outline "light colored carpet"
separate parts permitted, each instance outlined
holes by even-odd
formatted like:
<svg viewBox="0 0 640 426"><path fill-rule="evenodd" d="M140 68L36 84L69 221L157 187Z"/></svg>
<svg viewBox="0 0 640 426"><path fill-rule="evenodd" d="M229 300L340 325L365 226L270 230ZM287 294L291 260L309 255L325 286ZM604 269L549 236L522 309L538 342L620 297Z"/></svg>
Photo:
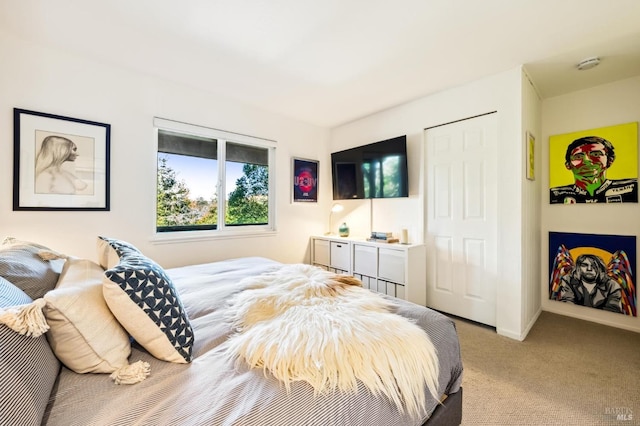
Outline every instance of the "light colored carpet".
<svg viewBox="0 0 640 426"><path fill-rule="evenodd" d="M460 338L464 370L463 425L615 425L619 426L640 425L640 334L543 311L523 343L498 335L495 329L454 317Z"/></svg>

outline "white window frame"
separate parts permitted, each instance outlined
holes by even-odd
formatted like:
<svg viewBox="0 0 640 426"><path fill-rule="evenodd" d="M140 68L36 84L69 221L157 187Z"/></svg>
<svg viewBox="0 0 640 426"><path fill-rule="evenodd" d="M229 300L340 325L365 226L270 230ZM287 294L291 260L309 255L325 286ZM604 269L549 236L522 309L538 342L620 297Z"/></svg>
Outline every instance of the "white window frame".
<svg viewBox="0 0 640 426"><path fill-rule="evenodd" d="M194 240L224 238L240 238L247 237L268 236L276 233L276 187L275 183L276 169L276 141L181 122L155 117L153 123L154 127L155 157L154 163L156 176L158 171L158 131L161 130L214 139L218 140L218 160L219 164L218 171L217 190L218 198L226 199L225 167L226 151L226 142L238 143L268 149L268 162L269 166L268 177L268 188L269 192L268 201L268 221L267 225L225 226L224 219L226 207L224 202L218 212L218 220L217 229L209 230L194 230L157 232L157 193L154 197L153 218L153 242L175 242L183 240ZM153 189L157 191L157 184Z"/></svg>

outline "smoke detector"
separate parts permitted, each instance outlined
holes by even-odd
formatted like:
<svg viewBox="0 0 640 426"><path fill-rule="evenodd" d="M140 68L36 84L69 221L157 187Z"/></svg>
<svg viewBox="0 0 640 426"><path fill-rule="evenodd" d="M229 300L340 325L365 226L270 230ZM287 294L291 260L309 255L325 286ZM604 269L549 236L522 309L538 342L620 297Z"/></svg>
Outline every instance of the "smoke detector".
<svg viewBox="0 0 640 426"><path fill-rule="evenodd" d="M581 61L577 64L577 69L582 71L583 70L587 70L596 67L600 62L600 58L598 57L591 57L585 59Z"/></svg>

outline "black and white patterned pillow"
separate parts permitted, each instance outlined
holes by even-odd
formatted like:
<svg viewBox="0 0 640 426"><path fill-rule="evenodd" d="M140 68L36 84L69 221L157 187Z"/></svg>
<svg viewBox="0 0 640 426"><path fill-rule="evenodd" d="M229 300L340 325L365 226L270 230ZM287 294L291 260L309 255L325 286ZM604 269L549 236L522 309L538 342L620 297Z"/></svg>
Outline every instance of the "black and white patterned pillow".
<svg viewBox="0 0 640 426"><path fill-rule="evenodd" d="M44 334L34 338L19 334L3 324L0 325L0 425L40 425L54 384L60 368L60 364L51 349ZM32 302L31 298L24 292L6 280L0 277L0 309L20 305L28 304Z"/></svg>
<svg viewBox="0 0 640 426"><path fill-rule="evenodd" d="M120 323L131 335L139 343L156 358L167 361L179 363L186 363L192 361L192 350L194 339L193 331L176 289L164 270L155 262L142 254L139 250L130 244L122 241L105 237L98 237L98 253L104 253L106 244L114 250L119 258L119 263L106 271L103 281L103 293L108 306Z"/></svg>

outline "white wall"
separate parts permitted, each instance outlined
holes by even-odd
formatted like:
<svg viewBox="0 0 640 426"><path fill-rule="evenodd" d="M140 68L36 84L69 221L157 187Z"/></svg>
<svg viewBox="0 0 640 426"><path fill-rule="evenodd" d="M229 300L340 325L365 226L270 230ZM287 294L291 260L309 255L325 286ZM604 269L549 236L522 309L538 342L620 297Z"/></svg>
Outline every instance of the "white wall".
<svg viewBox="0 0 640 426"><path fill-rule="evenodd" d="M165 267L170 267L242 256L260 255L286 262L308 261L308 239L310 235L324 232L330 206L330 169L328 165L328 130L298 122L256 109L207 93L104 63L96 62L21 40L0 31L0 56L3 62L0 77L0 144L5 154L0 157L0 237L9 236L39 242L66 253L95 259L95 236L106 235L127 240ZM270 139L277 140L277 234L268 237L223 239L166 244L153 244L156 155L152 121L154 116ZM12 211L13 129L12 120L14 107L111 124L111 208L109 212L74 212ZM291 203L291 156L320 160L320 203Z"/></svg>
<svg viewBox="0 0 640 426"><path fill-rule="evenodd" d="M640 118L640 103L637 98L640 93L640 77L636 77L545 100L542 104L542 182L542 188L540 201L542 221L541 226L542 235L540 272L542 277L541 288L543 310L549 311L640 332L640 318L632 317L550 300L548 298L549 263L548 258L548 233L553 231L558 232L638 236L640 232L640 205L636 203L591 205L582 204L572 205L549 205L549 160L548 139L553 135L631 122L638 122ZM633 270L637 288L638 272Z"/></svg>
<svg viewBox="0 0 640 426"><path fill-rule="evenodd" d="M540 209L541 175L543 171L541 156L541 146L543 142L541 138L541 99L534 85L525 73L522 82L522 91L523 97L522 106L523 128L522 126L523 164L526 170L528 160L527 155L527 134L530 133L535 138L534 163L534 173L533 180L522 179L522 203L523 207L522 236L522 283L523 287L522 300L522 320L526 335L537 319L541 311L541 300L539 288L540 279Z"/></svg>
<svg viewBox="0 0 640 426"><path fill-rule="evenodd" d="M498 240L499 274L497 278L497 332L517 339L523 339L527 329L523 316L522 259L522 215L523 143L521 110L522 106L522 73L520 67L466 85L441 92L364 118L333 129L331 136L331 151L336 151L404 134L407 135L409 153L410 197L405 199L373 200L373 224L370 219L370 200L350 201L343 203L347 208L336 221L345 220L350 226L354 235L366 235L370 227L379 230L397 231L402 228L408 228L413 242L424 242L424 175L423 132L425 128L493 111L498 111L498 135L500 147L499 162L499 231Z"/></svg>

